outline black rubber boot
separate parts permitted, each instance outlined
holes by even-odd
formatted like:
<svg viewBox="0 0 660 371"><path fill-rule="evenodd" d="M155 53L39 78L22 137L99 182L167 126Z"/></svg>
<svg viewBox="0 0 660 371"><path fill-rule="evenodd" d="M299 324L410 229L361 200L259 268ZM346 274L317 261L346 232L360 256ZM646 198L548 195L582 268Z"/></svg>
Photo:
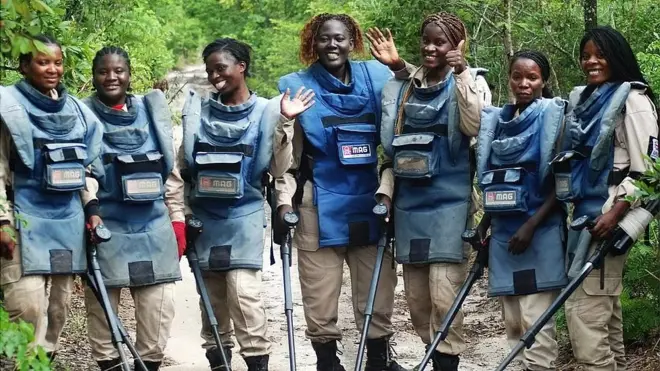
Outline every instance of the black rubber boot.
<svg viewBox="0 0 660 371"><path fill-rule="evenodd" d="M441 353L435 350L433 357L433 367L434 371L458 371L458 367L460 359L458 355L452 355Z"/></svg>
<svg viewBox="0 0 660 371"><path fill-rule="evenodd" d="M268 371L268 367L269 355L264 355L260 356L246 357L244 359L248 368L248 371Z"/></svg>
<svg viewBox="0 0 660 371"><path fill-rule="evenodd" d="M114 359L110 360L96 361L101 371L112 370L117 370L121 369L118 367L121 363L121 359Z"/></svg>
<svg viewBox="0 0 660 371"><path fill-rule="evenodd" d="M223 363L221 353L216 346L213 348L206 351L206 356L209 362L211 370L218 371L231 371L231 361L232 355L231 348L227 347L223 347L225 353L227 357L227 360L229 364L229 368L226 368Z"/></svg>
<svg viewBox="0 0 660 371"><path fill-rule="evenodd" d="M337 356L337 340L333 340L325 343L316 342L312 342L313 348L317 356L317 371L345 371L344 367L342 366L338 357Z"/></svg>
<svg viewBox="0 0 660 371"><path fill-rule="evenodd" d="M161 362L145 361L143 361L148 371L158 371L161 364ZM143 370L138 366L138 364L136 361L134 365L134 370L137 371Z"/></svg>
<svg viewBox="0 0 660 371"><path fill-rule="evenodd" d="M388 337L382 337L384 338L372 339L367 339L366 343L367 353L367 359L365 371L408 371L395 361L394 362L392 355L392 351Z"/></svg>

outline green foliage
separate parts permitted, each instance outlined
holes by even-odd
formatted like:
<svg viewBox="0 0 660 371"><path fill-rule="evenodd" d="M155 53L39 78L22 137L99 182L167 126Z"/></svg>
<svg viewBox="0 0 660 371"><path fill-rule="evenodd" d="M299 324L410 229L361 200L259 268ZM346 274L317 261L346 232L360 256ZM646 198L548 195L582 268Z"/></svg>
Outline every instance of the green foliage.
<svg viewBox="0 0 660 371"><path fill-rule="evenodd" d="M51 370L49 358L42 347L33 345L34 337L34 329L32 325L23 321L14 322L9 320L9 315L0 301L0 358L5 357L14 362L16 370L27 371L27 370L42 371Z"/></svg>

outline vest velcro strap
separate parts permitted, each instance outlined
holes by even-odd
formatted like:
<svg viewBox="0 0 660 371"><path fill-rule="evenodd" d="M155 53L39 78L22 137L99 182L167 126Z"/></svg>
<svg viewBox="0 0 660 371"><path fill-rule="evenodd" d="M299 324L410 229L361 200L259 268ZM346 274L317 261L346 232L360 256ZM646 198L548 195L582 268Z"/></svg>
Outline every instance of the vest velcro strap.
<svg viewBox="0 0 660 371"><path fill-rule="evenodd" d="M510 165L490 165L490 169L493 170L509 169L514 167L518 168L522 168L524 169L529 173L538 172L537 163L533 161L526 161L528 162L523 162L518 164Z"/></svg>
<svg viewBox="0 0 660 371"><path fill-rule="evenodd" d="M608 185L613 185L617 186L623 182L626 177L630 177L633 179L638 179L642 176L642 172L629 171L629 167L619 170L615 170L611 171L608 177Z"/></svg>
<svg viewBox="0 0 660 371"><path fill-rule="evenodd" d="M322 118L322 123L324 127L336 126L340 125L351 124L365 124L376 125L376 117L374 113L369 113L364 115L356 117L347 117L331 116L327 116Z"/></svg>
<svg viewBox="0 0 660 371"><path fill-rule="evenodd" d="M107 165L113 162L114 160L118 155L118 153L106 153L102 155L103 163L105 165Z"/></svg>
<svg viewBox="0 0 660 371"><path fill-rule="evenodd" d="M232 146L216 146L206 143L197 143L195 146L195 152L220 153L241 153L247 157L252 157L254 153L254 146L245 144L241 144Z"/></svg>
<svg viewBox="0 0 660 371"><path fill-rule="evenodd" d="M48 144L61 143L61 144L68 143L80 143L83 141L79 139L62 140L58 139L53 139L37 138L33 140L35 150L36 149L40 149L44 147L44 146Z"/></svg>
<svg viewBox="0 0 660 371"><path fill-rule="evenodd" d="M448 136L448 125L444 124L436 124L431 126L423 127L414 127L410 125L404 125L402 134L425 133L431 133L435 134L439 136Z"/></svg>

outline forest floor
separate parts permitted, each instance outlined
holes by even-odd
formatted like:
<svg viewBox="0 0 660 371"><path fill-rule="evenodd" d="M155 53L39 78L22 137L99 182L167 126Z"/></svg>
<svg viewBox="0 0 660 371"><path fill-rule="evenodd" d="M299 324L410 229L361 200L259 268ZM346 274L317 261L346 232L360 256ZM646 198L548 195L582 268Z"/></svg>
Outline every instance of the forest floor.
<svg viewBox="0 0 660 371"><path fill-rule="evenodd" d="M509 349L505 335L498 301L487 297L487 281L483 277L474 287L464 304L467 351L461 355L460 371L493 370L507 354ZM209 369L201 344L199 333L201 326L201 316L193 277L185 257L181 260L182 281L176 283L176 314L167 348L163 371L200 371ZM282 265L279 256L279 246L275 245L276 264L271 266L269 261L270 233L268 229L264 253L263 288L262 293L269 321L269 337L272 342L272 352L270 356L270 369L276 371L288 370L289 363L282 283ZM55 369L75 371L97 369L91 358L87 335L83 293L82 286L78 284L72 302L70 317L62 337L62 349L58 355ZM424 347L411 324L403 289L403 279L399 265L394 314L392 319L396 334L394 338L397 361L409 370L415 367L423 357ZM359 334L355 327L351 302L351 289L349 272L345 267L339 306L339 325L343 333L343 340L340 346L342 362L347 369L353 369L356 356ZM297 368L301 371L315 371L315 356L310 344L305 338L305 325L296 259L296 253L294 248L291 270L294 310L294 322ZM180 111L183 104L183 97L190 88L201 92L210 88L206 81L204 66L188 66L168 76L171 92L178 92L171 103L174 111ZM660 370L660 354L653 343L629 348L629 371L645 371ZM135 327L133 303L128 290L124 290L120 307L120 317L133 337ZM566 337L564 333L560 337L561 352L558 370L577 371ZM243 371L247 368L235 349L232 366L235 371ZM513 364L508 370L518 371L523 369L519 364ZM175 130L175 138L180 140L181 129Z"/></svg>

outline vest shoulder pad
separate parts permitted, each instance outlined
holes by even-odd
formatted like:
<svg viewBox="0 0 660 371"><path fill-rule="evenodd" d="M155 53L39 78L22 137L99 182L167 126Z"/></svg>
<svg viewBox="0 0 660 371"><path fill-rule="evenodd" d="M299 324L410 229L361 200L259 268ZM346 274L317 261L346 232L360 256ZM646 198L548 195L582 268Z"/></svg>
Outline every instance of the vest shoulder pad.
<svg viewBox="0 0 660 371"><path fill-rule="evenodd" d="M13 94L19 94L14 86L10 87L0 86L0 120L4 123L12 137L13 142L18 154L26 167L30 169L34 168L34 149L32 131L32 127L28 116L24 106L17 100Z"/></svg>
<svg viewBox="0 0 660 371"><path fill-rule="evenodd" d="M583 92L586 87L587 86L576 86L569 94L569 100L568 98L569 106L570 108L574 108L577 104L579 101L581 93Z"/></svg>
<svg viewBox="0 0 660 371"><path fill-rule="evenodd" d="M630 81L631 89L640 90L644 90L648 89L648 85L642 82L636 81Z"/></svg>
<svg viewBox="0 0 660 371"><path fill-rule="evenodd" d="M291 94L295 94L295 89L296 89L303 85L303 81L301 75L308 73L305 71L301 71L297 72L291 73L280 78L278 85L278 89L280 93L284 93L288 87L291 91Z"/></svg>
<svg viewBox="0 0 660 371"><path fill-rule="evenodd" d="M480 184L483 177L483 173L488 169L488 165L492 144L495 134L496 129L502 109L501 107L491 106L487 106L482 109L481 116L481 124L479 129L479 133L477 137L476 153L477 159L477 177Z"/></svg>
<svg viewBox="0 0 660 371"><path fill-rule="evenodd" d="M164 176L167 177L173 168L175 159L173 142L172 123L172 118L165 95L161 90L155 89L143 96L134 96L141 100L145 105L154 123L154 130L162 152L165 165Z"/></svg>
<svg viewBox="0 0 660 371"><path fill-rule="evenodd" d="M88 157L84 164L86 167L100 155L102 147L103 130L103 126L93 110L90 108L79 99L71 95L68 95L68 99L75 105L81 114L82 124L85 128L86 135L84 140L86 141Z"/></svg>
<svg viewBox="0 0 660 371"><path fill-rule="evenodd" d="M376 60L371 60L367 61L362 61L357 63L363 63L368 70L369 70L370 74L373 74L372 78L383 78L389 79L395 75L389 68L389 67L383 64Z"/></svg>
<svg viewBox="0 0 660 371"><path fill-rule="evenodd" d="M472 75L473 79L476 79L477 76L485 76L489 71L488 69L482 68L469 68L470 74Z"/></svg>

